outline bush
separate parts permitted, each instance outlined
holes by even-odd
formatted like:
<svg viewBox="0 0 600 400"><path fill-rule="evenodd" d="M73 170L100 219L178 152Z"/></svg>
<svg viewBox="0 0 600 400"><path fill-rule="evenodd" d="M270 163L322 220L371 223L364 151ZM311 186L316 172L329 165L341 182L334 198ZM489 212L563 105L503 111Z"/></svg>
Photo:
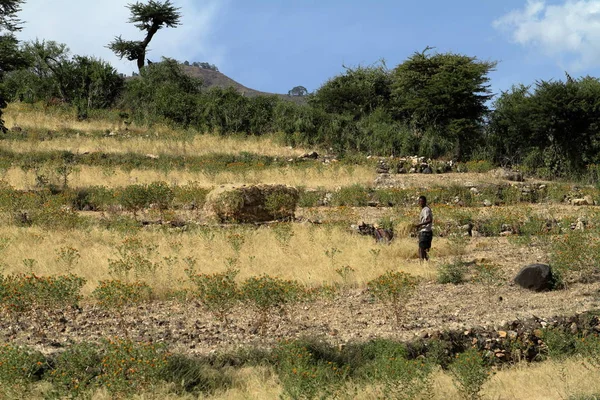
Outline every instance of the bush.
<svg viewBox="0 0 600 400"><path fill-rule="evenodd" d="M334 362L316 358L303 343L296 341L282 342L274 349L275 362L278 375L283 387L285 396L294 399L308 399L333 397L344 381L349 372L349 366L343 366Z"/></svg>
<svg viewBox="0 0 600 400"><path fill-rule="evenodd" d="M438 283L442 284L446 284L451 283L456 285L464 282L467 269L466 264L460 260L456 260L455 262L443 264L439 267L437 278Z"/></svg>
<svg viewBox="0 0 600 400"><path fill-rule="evenodd" d="M346 206L363 207L368 205L369 197L369 193L368 189L359 184L355 184L348 187L344 187L334 193L332 200L332 205L339 206Z"/></svg>
<svg viewBox="0 0 600 400"><path fill-rule="evenodd" d="M54 276L44 277L35 275L15 274L14 275L0 276L0 304L10 312L22 312L37 308L49 310L72 306L76 306L81 298L80 290L86 282L84 278L78 277L74 275Z"/></svg>
<svg viewBox="0 0 600 400"><path fill-rule="evenodd" d="M367 283L369 292L381 301L388 304L391 308L395 316L397 324L400 324L403 311L407 302L413 294L418 283L417 279L409 274L402 272L396 272L390 271Z"/></svg>
<svg viewBox="0 0 600 400"><path fill-rule="evenodd" d="M480 392L484 383L488 380L491 374L490 369L486 364L481 354L476 349L472 348L462 353L456 355L456 358L449 369L455 384L465 399L470 399L474 400L480 398Z"/></svg>
<svg viewBox="0 0 600 400"><path fill-rule="evenodd" d="M98 383L107 389L111 394L131 396L135 393L151 391L153 386L163 381L170 355L162 345L149 343L137 343L130 340L114 339L116 340L105 340L102 347L102 359L100 364L101 372L98 378Z"/></svg>
<svg viewBox="0 0 600 400"><path fill-rule="evenodd" d="M74 398L84 397L85 393L97 385L97 378L102 372L100 367L102 359L97 344L84 343L74 344L70 346L63 352L58 355L54 360L53 367L46 376L53 383L57 396L68 396Z"/></svg>
<svg viewBox="0 0 600 400"><path fill-rule="evenodd" d="M125 283L118 280L104 280L99 282L98 287L92 292L92 296L98 303L102 307L108 309L115 309L119 310L128 305L132 305L147 301L150 299L152 292L151 288L144 282Z"/></svg>
<svg viewBox="0 0 600 400"><path fill-rule="evenodd" d="M260 275L262 276L249 278L242 283L241 288L241 295L243 299L251 303L259 315L258 326L263 332L270 314L274 309L299 300L303 297L304 289L297 281L284 280L279 278L266 275Z"/></svg>
<svg viewBox="0 0 600 400"><path fill-rule="evenodd" d="M198 274L194 275L190 270L186 270L191 281L196 285L196 289L195 293L204 307L222 322L227 323L227 316L240 299L241 294L235 279L240 270L229 270L223 273L205 274Z"/></svg>
<svg viewBox="0 0 600 400"><path fill-rule="evenodd" d="M4 344L0 346L0 393L7 398L18 398L20 394L29 389L31 384L40 379L45 368L47 367L45 358L40 352L9 344Z"/></svg>

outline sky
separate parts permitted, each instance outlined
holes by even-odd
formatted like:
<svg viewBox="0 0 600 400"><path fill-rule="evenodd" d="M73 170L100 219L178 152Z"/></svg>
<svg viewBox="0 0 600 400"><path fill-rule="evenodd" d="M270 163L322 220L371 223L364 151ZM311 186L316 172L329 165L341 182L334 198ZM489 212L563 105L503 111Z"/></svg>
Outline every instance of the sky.
<svg viewBox="0 0 600 400"><path fill-rule="evenodd" d="M284 93L296 86L304 86L312 93L329 79L344 72L344 67L368 66L384 60L388 68L392 69L428 46L441 53L453 52L499 63L490 74L492 92L499 93L515 84L534 84L536 80L564 80L566 71L573 77L600 76L600 0L423 0L170 0L182 13L182 26L160 29L150 44L147 58L158 62L163 56L190 62L208 62L217 66L221 72L247 87L265 92ZM128 75L137 70L135 62L119 59L105 46L120 34L125 40L141 40L144 34L127 21L130 15L127 0L26 0L18 17L25 22L17 36L21 40L53 40L68 45L72 54L94 56L109 62L118 70Z"/></svg>

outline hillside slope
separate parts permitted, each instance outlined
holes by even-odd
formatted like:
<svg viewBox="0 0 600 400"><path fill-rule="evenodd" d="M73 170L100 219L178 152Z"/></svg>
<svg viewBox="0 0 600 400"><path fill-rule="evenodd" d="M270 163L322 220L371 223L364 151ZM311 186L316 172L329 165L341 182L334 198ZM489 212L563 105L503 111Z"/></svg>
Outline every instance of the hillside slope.
<svg viewBox="0 0 600 400"><path fill-rule="evenodd" d="M223 88L232 87L246 96L250 97L254 97L262 95L267 96L275 95L283 99L292 101L301 104L306 103L306 97L302 96L290 96L286 94L278 94L259 91L246 87L218 71L214 71L209 69L205 69L195 66L188 66L182 65L186 74L203 80L203 87L210 88L215 87L219 87Z"/></svg>

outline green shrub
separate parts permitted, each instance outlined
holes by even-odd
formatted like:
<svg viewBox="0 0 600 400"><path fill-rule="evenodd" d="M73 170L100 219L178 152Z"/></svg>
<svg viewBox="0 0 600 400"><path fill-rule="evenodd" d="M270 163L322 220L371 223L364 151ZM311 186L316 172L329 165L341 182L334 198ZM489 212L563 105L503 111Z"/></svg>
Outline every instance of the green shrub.
<svg viewBox="0 0 600 400"><path fill-rule="evenodd" d="M491 372L484 359L480 353L474 348L470 348L464 352L456 355L454 362L450 365L449 370L459 391L465 399L481 399L480 392L486 381L490 378Z"/></svg>
<svg viewBox="0 0 600 400"><path fill-rule="evenodd" d="M76 306L81 298L80 290L85 283L85 279L74 275L54 276L43 277L33 274L29 275L23 274L15 274L6 276L0 276L0 303L8 312L22 312L37 308L42 309L56 309L71 306Z"/></svg>
<svg viewBox="0 0 600 400"><path fill-rule="evenodd" d="M128 211L132 212L135 218L137 217L137 213L141 210L145 208L149 205L149 199L148 192L146 186L142 185L131 185L124 188L117 192L117 197L120 204Z"/></svg>
<svg viewBox="0 0 600 400"><path fill-rule="evenodd" d="M102 359L100 364L101 372L98 377L98 383L112 394L130 396L136 393L152 391L152 387L163 381L170 356L163 345L150 343L137 343L130 340L115 339L113 340L105 340L102 347Z"/></svg>
<svg viewBox="0 0 600 400"><path fill-rule="evenodd" d="M77 344L72 344L64 351L59 354L54 360L52 369L46 374L46 378L52 382L54 390L59 397L69 396L67 397L78 398L85 397L86 392L94 388L97 384L97 379L102 372L100 367L102 359L98 345L84 342Z"/></svg>
<svg viewBox="0 0 600 400"><path fill-rule="evenodd" d="M144 282L125 283L118 280L104 280L99 282L99 284L96 289L92 292L92 296L98 303L102 307L108 309L115 309L119 310L126 306L136 304L150 300L152 292L151 288Z"/></svg>
<svg viewBox="0 0 600 400"><path fill-rule="evenodd" d="M355 184L348 187L343 187L336 192L334 194L332 198L332 205L339 206L347 206L362 207L368 205L369 197L369 190L363 186L358 184Z"/></svg>
<svg viewBox="0 0 600 400"><path fill-rule="evenodd" d="M148 204L152 204L161 212L163 212L171 207L174 199L174 192L169 185L164 182L153 182L146 188L147 194L147 200Z"/></svg>
<svg viewBox="0 0 600 400"><path fill-rule="evenodd" d="M451 263L446 263L441 265L438 270L437 279L438 283L442 284L446 284L451 283L456 285L465 282L465 276L467 272L467 267L464 261L457 260Z"/></svg>
<svg viewBox="0 0 600 400"><path fill-rule="evenodd" d="M241 294L235 279L240 270L229 270L223 273L203 274L194 274L190 270L186 270L191 281L195 284L196 288L195 294L204 307L222 322L227 323L227 316L231 310L239 301Z"/></svg>
<svg viewBox="0 0 600 400"><path fill-rule="evenodd" d="M269 316L269 315L275 308L279 308L287 304L298 301L303 297L305 290L297 281L285 280L267 275L262 275L258 277L251 277L245 280L241 286L241 291L242 299L249 302L257 311L259 315L258 326L263 332Z"/></svg>
<svg viewBox="0 0 600 400"><path fill-rule="evenodd" d="M283 341L274 350L276 369L284 391L284 398L299 399L329 398L334 397L349 373L349 366L343 366L338 363L317 358L304 344L298 341Z"/></svg>
<svg viewBox="0 0 600 400"><path fill-rule="evenodd" d="M401 272L388 271L384 274L367 283L367 287L371 294L381 301L388 304L392 310L398 324L400 324L403 311L407 302L412 296L417 286L418 279L407 273Z"/></svg>
<svg viewBox="0 0 600 400"><path fill-rule="evenodd" d="M26 398L22 395L30 388L32 383L39 380L43 374L44 369L47 368L46 359L40 352L31 350L25 347L21 347L10 344L4 344L0 346L0 396L7 398Z"/></svg>

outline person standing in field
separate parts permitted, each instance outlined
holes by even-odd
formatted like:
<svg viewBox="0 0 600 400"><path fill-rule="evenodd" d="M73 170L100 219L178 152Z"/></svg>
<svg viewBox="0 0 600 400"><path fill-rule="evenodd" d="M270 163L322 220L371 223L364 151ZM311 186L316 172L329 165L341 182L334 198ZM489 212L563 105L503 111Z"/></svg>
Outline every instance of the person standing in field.
<svg viewBox="0 0 600 400"><path fill-rule="evenodd" d="M433 214L431 208L427 204L427 200L425 196L419 196L418 202L421 208L420 217L420 223L413 225L418 231L419 255L419 259L422 260L428 261L429 258L428 253L431 247L433 232L432 230L433 226Z"/></svg>

